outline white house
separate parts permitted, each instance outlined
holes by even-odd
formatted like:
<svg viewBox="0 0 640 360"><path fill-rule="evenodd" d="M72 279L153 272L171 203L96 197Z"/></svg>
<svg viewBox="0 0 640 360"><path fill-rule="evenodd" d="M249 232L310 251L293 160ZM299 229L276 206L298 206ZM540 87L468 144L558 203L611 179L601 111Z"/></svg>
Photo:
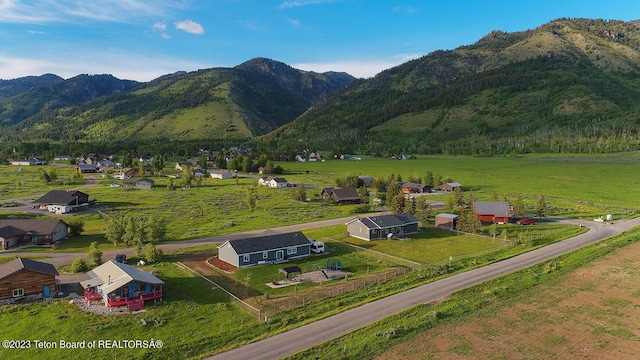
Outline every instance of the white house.
<svg viewBox="0 0 640 360"><path fill-rule="evenodd" d="M285 188L289 185L286 179L277 177L262 177L258 180L258 184L262 186L265 186L273 188Z"/></svg>
<svg viewBox="0 0 640 360"><path fill-rule="evenodd" d="M211 178L222 179L226 179L233 178L233 174L229 170L225 169L213 169L209 171L210 175Z"/></svg>

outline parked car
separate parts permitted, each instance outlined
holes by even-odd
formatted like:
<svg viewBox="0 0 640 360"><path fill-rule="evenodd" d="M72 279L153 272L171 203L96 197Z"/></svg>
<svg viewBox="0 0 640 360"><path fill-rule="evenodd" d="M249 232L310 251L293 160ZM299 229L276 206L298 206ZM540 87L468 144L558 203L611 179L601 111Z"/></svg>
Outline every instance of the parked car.
<svg viewBox="0 0 640 360"><path fill-rule="evenodd" d="M516 216L511 216L508 221L508 222L512 224L516 224L520 219L520 217Z"/></svg>
<svg viewBox="0 0 640 360"><path fill-rule="evenodd" d="M115 261L119 263L126 263L126 255L124 254L117 254L115 257Z"/></svg>
<svg viewBox="0 0 640 360"><path fill-rule="evenodd" d="M528 219L524 218L526 219L521 219L517 221L517 224L520 225L534 225L535 223L535 221L531 219Z"/></svg>

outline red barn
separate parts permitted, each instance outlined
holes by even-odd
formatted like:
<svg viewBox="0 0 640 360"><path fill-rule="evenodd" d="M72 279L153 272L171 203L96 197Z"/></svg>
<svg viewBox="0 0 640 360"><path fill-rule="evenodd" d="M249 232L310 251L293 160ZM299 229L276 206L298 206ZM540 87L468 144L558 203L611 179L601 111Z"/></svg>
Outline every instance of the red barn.
<svg viewBox="0 0 640 360"><path fill-rule="evenodd" d="M472 207L474 214L481 222L488 223L508 223L509 219L512 215L511 212L511 208L509 202L504 201L502 202L473 202Z"/></svg>

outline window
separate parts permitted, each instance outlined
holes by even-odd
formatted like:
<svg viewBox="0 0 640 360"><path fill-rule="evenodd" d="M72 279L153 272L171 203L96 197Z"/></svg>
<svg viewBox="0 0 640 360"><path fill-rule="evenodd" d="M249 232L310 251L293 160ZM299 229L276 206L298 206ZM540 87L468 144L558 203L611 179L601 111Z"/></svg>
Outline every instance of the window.
<svg viewBox="0 0 640 360"><path fill-rule="evenodd" d="M20 289L14 289L13 292L13 297L19 297L24 296L24 289L22 288L18 288Z"/></svg>
<svg viewBox="0 0 640 360"><path fill-rule="evenodd" d="M243 255L243 262L247 263L248 262L250 261L250 256L248 255Z"/></svg>
<svg viewBox="0 0 640 360"><path fill-rule="evenodd" d="M263 259L268 259L268 252L263 252Z"/></svg>
<svg viewBox="0 0 640 360"><path fill-rule="evenodd" d="M294 254L298 253L297 252L297 248L295 247L291 247L293 248L287 248L287 255Z"/></svg>

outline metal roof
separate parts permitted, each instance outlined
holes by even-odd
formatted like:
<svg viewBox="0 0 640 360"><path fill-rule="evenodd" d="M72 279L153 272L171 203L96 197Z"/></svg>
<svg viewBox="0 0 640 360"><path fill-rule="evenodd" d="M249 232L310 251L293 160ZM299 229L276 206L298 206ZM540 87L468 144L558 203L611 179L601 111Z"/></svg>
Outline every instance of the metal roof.
<svg viewBox="0 0 640 360"><path fill-rule="evenodd" d="M357 218L347 223L347 224L355 221L359 221L363 224L370 229L381 229L400 226L403 226L414 223L417 225L418 221L412 214L392 214L386 215Z"/></svg>
<svg viewBox="0 0 640 360"><path fill-rule="evenodd" d="M502 202L473 202L472 204L474 212L479 215L490 215L498 217L511 217L511 211L509 202L504 201Z"/></svg>
<svg viewBox="0 0 640 360"><path fill-rule="evenodd" d="M134 280L139 282L153 284L164 284L164 282L153 275L149 273L141 271L135 267L127 264L119 263L111 260L95 268L87 273L92 278L81 282L82 286L86 288L90 286L94 286L101 285L101 290L105 295L125 285Z"/></svg>

